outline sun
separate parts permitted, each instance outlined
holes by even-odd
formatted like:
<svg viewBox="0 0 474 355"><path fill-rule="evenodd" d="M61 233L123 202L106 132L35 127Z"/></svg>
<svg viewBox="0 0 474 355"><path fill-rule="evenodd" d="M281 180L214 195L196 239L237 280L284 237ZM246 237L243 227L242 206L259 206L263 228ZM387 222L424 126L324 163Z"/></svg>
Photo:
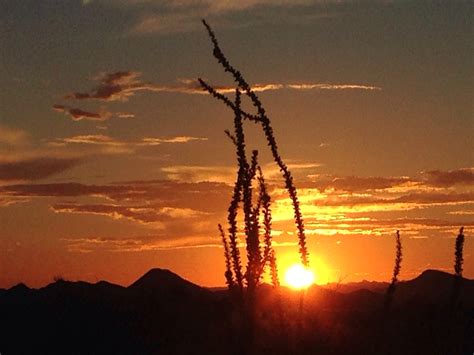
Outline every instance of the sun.
<svg viewBox="0 0 474 355"><path fill-rule="evenodd" d="M285 274L285 280L286 284L292 288L297 289L303 289L307 288L312 285L315 281L315 277L313 272L300 264L295 264L288 269Z"/></svg>

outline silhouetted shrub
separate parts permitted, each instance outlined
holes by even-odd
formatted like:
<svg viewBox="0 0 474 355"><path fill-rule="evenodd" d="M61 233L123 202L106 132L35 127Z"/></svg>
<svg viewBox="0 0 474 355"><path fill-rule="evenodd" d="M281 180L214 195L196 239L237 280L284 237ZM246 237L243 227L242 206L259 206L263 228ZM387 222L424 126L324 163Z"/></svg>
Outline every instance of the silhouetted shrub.
<svg viewBox="0 0 474 355"><path fill-rule="evenodd" d="M463 265L464 260L463 257L463 252L464 240L465 238L463 232L464 228L462 227L461 227L455 243L455 260L454 267L455 275L459 277L462 277Z"/></svg>
<svg viewBox="0 0 474 355"><path fill-rule="evenodd" d="M303 265L309 266L309 257L306 242L305 230L296 189L293 182L293 178L290 171L278 152L278 148L271 123L260 100L240 72L231 65L221 50L216 37L209 25L203 20L204 25L213 44L213 54L225 71L231 73L237 86L235 100L233 101L200 78L198 79L202 87L215 98L222 102L234 111L234 120L235 136L229 135L237 147L237 155L239 166L238 175L231 204L229 208L229 233L231 238L234 232L234 217L238 203L238 197L242 198L244 214L248 262L246 276L248 287L253 287L258 281L260 273L254 269L263 259L259 258L258 247L258 227L256 216L252 214L251 205L252 189L251 182L255 171L249 167L245 154L245 147L242 120L246 119L260 123L266 138L274 160L282 173L294 210L294 218L297 229L300 258ZM241 110L241 92L250 98L252 105L258 110L256 115Z"/></svg>
<svg viewBox="0 0 474 355"><path fill-rule="evenodd" d="M394 267L391 282L387 290L386 299L386 309L389 309L392 302L399 276L401 268L402 256L402 247L400 233L397 229L396 234L396 253Z"/></svg>

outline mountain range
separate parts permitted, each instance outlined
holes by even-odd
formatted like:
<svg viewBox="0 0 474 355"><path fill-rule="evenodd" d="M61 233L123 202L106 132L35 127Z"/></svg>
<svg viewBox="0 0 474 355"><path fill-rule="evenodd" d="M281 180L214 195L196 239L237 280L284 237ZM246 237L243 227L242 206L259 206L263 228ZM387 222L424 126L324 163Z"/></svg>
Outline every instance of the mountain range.
<svg viewBox="0 0 474 355"><path fill-rule="evenodd" d="M87 282L58 280L43 288L32 289L22 283L0 293L0 354L232 354L242 353L240 332L242 311L228 291L203 288L184 279L168 270L152 269L129 286L124 287L103 281L92 284ZM386 307L386 283L363 282L346 285L314 286L302 293L284 288L277 290L268 285L262 285L257 293L255 342L253 352L273 354L381 354L472 354L474 350L474 280L462 279L454 304L453 293L456 278L448 273L428 269L413 280L401 282L397 285L390 309Z"/></svg>

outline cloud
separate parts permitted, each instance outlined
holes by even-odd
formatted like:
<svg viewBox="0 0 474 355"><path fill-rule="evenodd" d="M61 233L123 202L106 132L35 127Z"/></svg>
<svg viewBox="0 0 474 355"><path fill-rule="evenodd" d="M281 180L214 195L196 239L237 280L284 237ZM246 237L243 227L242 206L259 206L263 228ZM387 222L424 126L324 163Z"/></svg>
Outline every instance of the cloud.
<svg viewBox="0 0 474 355"><path fill-rule="evenodd" d="M26 203L30 201L30 199L29 198L17 197L0 197L0 207L5 207L16 204L21 203Z"/></svg>
<svg viewBox="0 0 474 355"><path fill-rule="evenodd" d="M422 192L418 193L412 193L393 198L380 198L373 196L332 196L325 199L315 201L314 204L321 206L345 206L368 205L376 206L377 205L419 205L428 205L432 206L437 205L444 205L470 203L474 202L474 193L457 193L453 192L449 193L427 192Z"/></svg>
<svg viewBox="0 0 474 355"><path fill-rule="evenodd" d="M351 192L360 192L373 190L396 189L401 192L410 190L419 191L424 189L431 190L434 188L449 188L458 185L474 185L474 168L463 168L459 169L446 171L437 170L422 172L421 177L417 176L411 177L406 176L398 177L383 177L371 176L367 177L353 176L310 175L306 176L313 181L306 181L301 183L299 187L312 188L316 188L322 191L330 189Z"/></svg>
<svg viewBox="0 0 474 355"><path fill-rule="evenodd" d="M80 135L76 136L62 138L58 138L53 141L54 144L67 144L69 143L78 144L105 145L121 145L124 144L108 136L104 135Z"/></svg>
<svg viewBox="0 0 474 355"><path fill-rule="evenodd" d="M116 219L125 218L144 224L169 222L172 219L180 218L180 220L191 219L198 217L206 216L208 213L187 208L165 207L156 207L145 205L128 206L113 204L79 204L63 203L52 205L52 211L59 213L76 213L101 215Z"/></svg>
<svg viewBox="0 0 474 355"><path fill-rule="evenodd" d="M311 175L310 177L316 180L313 182L307 182L302 184L302 187L309 188L317 188L321 191L332 189L350 192L358 192L372 190L376 190L392 188L398 186L402 186L413 181L410 177L367 177L351 176L327 178L328 177Z"/></svg>
<svg viewBox="0 0 474 355"><path fill-rule="evenodd" d="M473 215L474 217L474 210L462 210L458 211L452 211L448 212L448 214L453 215Z"/></svg>
<svg viewBox="0 0 474 355"><path fill-rule="evenodd" d="M197 141L207 141L207 138L201 137L182 136L168 137L145 137L139 140L133 141L132 140L128 141L119 140L103 134L96 134L94 135L81 135L55 139L49 142L50 145L55 146L63 146L71 144L76 144L94 146L103 146L109 148L113 148L113 152L118 153L130 153L134 151L134 149L141 147L151 147L163 144L182 144Z"/></svg>
<svg viewBox="0 0 474 355"><path fill-rule="evenodd" d="M13 128L2 125L0 125L0 144L4 144L10 146L19 146L23 145L27 143L29 137L27 133L21 129Z"/></svg>
<svg viewBox="0 0 474 355"><path fill-rule="evenodd" d="M77 158L57 158L48 157L44 158L36 158L13 161L0 161L0 180L6 181L33 180L39 180L63 172L72 168L79 164L81 160Z"/></svg>
<svg viewBox="0 0 474 355"><path fill-rule="evenodd" d="M184 236L172 239L161 236L144 236L142 237L110 238L93 237L85 238L65 238L61 239L66 243L69 252L86 253L97 251L120 252L137 252L159 250L175 250L184 249L207 248L222 248L220 241L207 236Z"/></svg>
<svg viewBox="0 0 474 355"><path fill-rule="evenodd" d="M205 0L201 1L191 0L187 1L177 0L172 0L165 2L140 1L141 9L139 19L130 31L131 34L140 35L154 33L164 34L194 31L200 29L200 19L205 18L215 24L228 27L242 27L257 23L272 23L284 21L290 21L300 24L308 22L312 23L317 19L329 17L335 15L328 13L328 5L308 11L308 5L316 5L321 2L317 0L247 0L241 1ZM231 15L239 13L246 16L243 18L239 17L237 22ZM135 2L126 2L127 7L131 9ZM120 4L125 5L125 3L119 1Z"/></svg>
<svg viewBox="0 0 474 355"><path fill-rule="evenodd" d="M318 222L317 224L333 227L338 226L342 224L353 227L366 227L379 228L384 227L397 228L414 226L423 227L446 227L455 228L461 225L464 226L474 226L474 221L449 221L440 219L420 218L404 218L382 219L369 218L365 219L350 219L348 218L343 220L336 220L324 222Z"/></svg>
<svg viewBox="0 0 474 355"><path fill-rule="evenodd" d="M131 113L121 112L117 112L116 115L117 117L122 118L126 118L126 119L130 118L134 118L135 116L135 115Z"/></svg>
<svg viewBox="0 0 474 355"><path fill-rule="evenodd" d="M89 92L75 92L65 96L66 99L83 100L120 101L126 101L140 91L172 93L192 94L207 95L207 92L203 90L198 81L193 79L179 79L177 85L163 85L143 82L140 78L141 73L134 71L117 71L119 72L101 73L93 80L98 81L98 86ZM354 84L309 83L303 84L263 83L257 83L251 87L255 92L259 92L283 90L348 90L382 90L377 86ZM235 87L231 86L219 86L215 86L216 91L223 94L235 92ZM60 110L65 110L64 106L56 104L55 109ZM90 113L93 115L100 115L94 113Z"/></svg>
<svg viewBox="0 0 474 355"><path fill-rule="evenodd" d="M361 90L381 90L381 87L368 85L356 84L340 84L318 83L312 83L308 84L288 84L284 87L288 89L299 90L352 90L356 89Z"/></svg>
<svg viewBox="0 0 474 355"><path fill-rule="evenodd" d="M105 121L112 117L112 113L108 111L103 108L98 112L91 112L83 110L79 108L73 108L62 105L57 104L52 107L55 111L64 113L68 115L74 121L79 121L83 120L92 121Z"/></svg>
<svg viewBox="0 0 474 355"><path fill-rule="evenodd" d="M425 180L425 184L438 187L450 187L456 185L474 185L474 168L463 168L455 170L444 171L438 170L427 171L422 173Z"/></svg>
<svg viewBox="0 0 474 355"><path fill-rule="evenodd" d="M166 175L168 179L178 181L203 182L218 182L230 184L235 180L235 168L232 167L218 166L211 167L207 166L169 166L161 168L161 169Z"/></svg>
<svg viewBox="0 0 474 355"><path fill-rule="evenodd" d="M7 198L58 197L97 197L112 201L116 204L131 204L148 207L152 204L154 208L185 208L207 212L214 212L226 209L227 199L222 196L230 196L231 189L227 184L208 182L202 182L198 183L158 180L156 181L133 181L99 185L92 185L77 183L29 184L20 184L4 186L0 186L0 196Z"/></svg>
<svg viewBox="0 0 474 355"><path fill-rule="evenodd" d="M163 138L152 138L148 137L142 138L140 142L136 143L137 145L142 146L153 146L162 144L167 143L186 143L194 141L206 141L209 139L200 137L182 136L175 136L177 137Z"/></svg>
<svg viewBox="0 0 474 355"><path fill-rule="evenodd" d="M237 168L233 166L207 166L185 165L174 165L160 168L166 175L168 179L178 181L206 182L218 182L225 183L230 185L234 184ZM278 179L281 177L281 173L278 167L272 162L263 166L263 171L267 180ZM287 165L293 173L300 171L317 168L321 165L317 163L305 163L289 162Z"/></svg>
<svg viewBox="0 0 474 355"><path fill-rule="evenodd" d="M90 92L77 92L66 95L65 99L74 99L78 100L91 99L95 99L107 101L126 101L128 97L132 96L134 91L140 90L143 85L137 78L141 75L140 73L131 71L116 71L118 72L105 73L101 73L93 79L98 82L98 86Z"/></svg>

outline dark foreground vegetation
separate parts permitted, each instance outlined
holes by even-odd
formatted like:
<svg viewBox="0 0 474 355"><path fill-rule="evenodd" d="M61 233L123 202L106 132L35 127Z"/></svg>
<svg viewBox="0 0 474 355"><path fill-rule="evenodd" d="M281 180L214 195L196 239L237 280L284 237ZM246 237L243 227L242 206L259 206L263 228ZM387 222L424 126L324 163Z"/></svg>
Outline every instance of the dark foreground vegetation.
<svg viewBox="0 0 474 355"><path fill-rule="evenodd" d="M0 291L0 353L5 354L237 354L244 353L277 354L472 354L474 350L474 280L462 279L458 300L455 306L450 302L455 276L439 271L428 270L415 279L399 283L389 312L384 308L386 284L368 283L324 287L314 286L303 294L282 288L278 291L265 284L258 288L256 324L253 344L243 344L239 330L243 315L234 307L228 291L205 289L193 284L166 270L153 269L127 288L101 281L95 284L60 280L40 289L31 289L21 284L10 289Z"/></svg>

